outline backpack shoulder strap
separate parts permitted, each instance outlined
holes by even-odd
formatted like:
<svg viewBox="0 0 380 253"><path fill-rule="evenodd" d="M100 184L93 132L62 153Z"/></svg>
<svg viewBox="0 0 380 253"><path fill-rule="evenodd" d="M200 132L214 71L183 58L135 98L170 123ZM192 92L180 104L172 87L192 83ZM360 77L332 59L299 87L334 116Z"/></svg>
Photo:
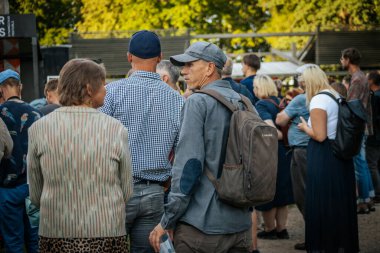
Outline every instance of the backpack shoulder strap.
<svg viewBox="0 0 380 253"><path fill-rule="evenodd" d="M243 103L247 109L247 110L251 112L255 112L256 110L254 108L252 103L249 98L241 94L239 94Z"/></svg>
<svg viewBox="0 0 380 253"><path fill-rule="evenodd" d="M318 94L322 94L327 95L330 97L339 105L339 101L334 95L329 92L321 91L323 92L319 92Z"/></svg>
<svg viewBox="0 0 380 253"><path fill-rule="evenodd" d="M274 105L275 105L276 108L280 110L284 108L281 108L273 99L269 98L268 98L266 99L262 99L269 102Z"/></svg>
<svg viewBox="0 0 380 253"><path fill-rule="evenodd" d="M233 112L239 109L234 105L234 104L230 102L223 96L218 92L214 90L210 89L205 89L207 90L196 90L195 93L201 93L206 94L214 98L221 103L231 111Z"/></svg>
<svg viewBox="0 0 380 253"><path fill-rule="evenodd" d="M217 188L217 180L212 173L206 166L204 169L206 175L209 180L214 186L214 188Z"/></svg>

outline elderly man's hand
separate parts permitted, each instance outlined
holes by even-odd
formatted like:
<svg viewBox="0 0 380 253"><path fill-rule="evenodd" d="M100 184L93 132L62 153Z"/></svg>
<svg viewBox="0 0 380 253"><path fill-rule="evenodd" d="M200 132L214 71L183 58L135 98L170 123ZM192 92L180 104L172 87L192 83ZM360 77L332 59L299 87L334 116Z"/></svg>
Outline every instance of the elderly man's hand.
<svg viewBox="0 0 380 253"><path fill-rule="evenodd" d="M150 234L149 239L151 246L154 248L155 252L159 252L160 248L160 240L161 236L165 234L165 230L162 228L161 224L158 224L153 230Z"/></svg>

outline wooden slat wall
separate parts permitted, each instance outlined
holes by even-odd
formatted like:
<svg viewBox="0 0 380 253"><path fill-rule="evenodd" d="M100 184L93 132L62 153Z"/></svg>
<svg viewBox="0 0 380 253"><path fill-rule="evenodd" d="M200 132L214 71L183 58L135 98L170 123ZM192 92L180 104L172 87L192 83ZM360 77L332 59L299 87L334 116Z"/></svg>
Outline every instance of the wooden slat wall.
<svg viewBox="0 0 380 253"><path fill-rule="evenodd" d="M334 31L323 31L318 34L318 47L317 53L319 50L319 64L340 64L341 51L346 48L353 47L357 48L362 55L361 66L368 66L366 67L375 66L380 66L380 31L358 31L346 32L342 31L338 32Z"/></svg>
<svg viewBox="0 0 380 253"><path fill-rule="evenodd" d="M73 37L71 43L72 43L72 47L70 51L70 58L79 58L102 59L107 71L107 76L125 76L131 67L127 60L127 55L129 40L128 38L118 38L96 39L84 39ZM164 59L169 59L170 56L183 53L189 44L190 38L189 36L175 36L171 37L161 37L161 47Z"/></svg>

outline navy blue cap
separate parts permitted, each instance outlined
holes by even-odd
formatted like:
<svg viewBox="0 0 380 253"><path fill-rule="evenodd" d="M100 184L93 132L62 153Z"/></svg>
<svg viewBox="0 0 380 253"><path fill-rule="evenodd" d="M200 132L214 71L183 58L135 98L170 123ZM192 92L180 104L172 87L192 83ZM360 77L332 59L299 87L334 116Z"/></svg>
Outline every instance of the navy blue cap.
<svg viewBox="0 0 380 253"><path fill-rule="evenodd" d="M145 30L141 30L132 35L132 37L129 43L129 47L128 51L133 55L143 59L147 59L156 57L161 55L161 46L159 38L154 32L149 31Z"/></svg>
<svg viewBox="0 0 380 253"><path fill-rule="evenodd" d="M13 78L19 81L20 81L20 77L19 74L15 71L8 69L7 70L0 72L0 84L1 84L6 80L9 78Z"/></svg>

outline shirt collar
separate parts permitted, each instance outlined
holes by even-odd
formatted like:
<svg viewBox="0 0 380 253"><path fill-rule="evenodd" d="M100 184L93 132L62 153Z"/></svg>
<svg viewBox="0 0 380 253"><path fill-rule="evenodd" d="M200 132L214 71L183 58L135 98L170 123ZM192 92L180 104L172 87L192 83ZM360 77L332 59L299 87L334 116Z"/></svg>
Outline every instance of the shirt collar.
<svg viewBox="0 0 380 253"><path fill-rule="evenodd" d="M231 86L229 82L230 81L219 79L217 80L212 82L203 87L202 89L207 89L211 88L216 87L231 88Z"/></svg>
<svg viewBox="0 0 380 253"><path fill-rule="evenodd" d="M63 106L59 108L54 111L61 112L65 112L82 113L96 113L100 112L96 109L88 107L76 106Z"/></svg>
<svg viewBox="0 0 380 253"><path fill-rule="evenodd" d="M160 76L159 74L155 72L151 72L138 70L132 73L130 77L138 77L149 78L154 79L161 80Z"/></svg>

